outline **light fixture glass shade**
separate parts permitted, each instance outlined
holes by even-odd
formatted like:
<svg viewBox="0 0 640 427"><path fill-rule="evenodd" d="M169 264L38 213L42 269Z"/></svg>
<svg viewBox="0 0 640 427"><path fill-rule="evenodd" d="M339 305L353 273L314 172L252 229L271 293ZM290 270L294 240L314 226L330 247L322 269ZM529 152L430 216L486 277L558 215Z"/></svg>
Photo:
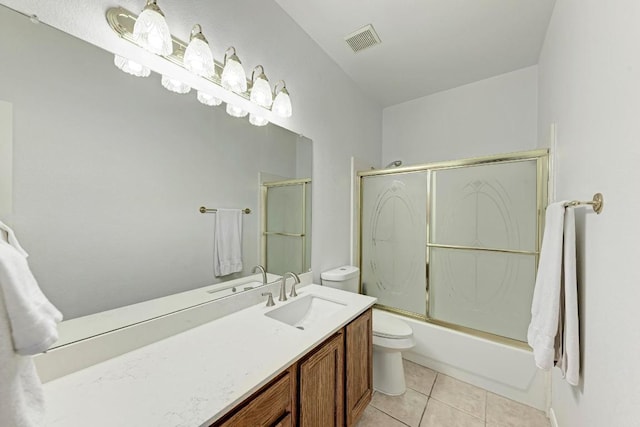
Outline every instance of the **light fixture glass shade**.
<svg viewBox="0 0 640 427"><path fill-rule="evenodd" d="M134 39L138 45L155 54L167 56L171 54L173 50L171 34L165 19L164 15L156 3L156 0L147 0L147 4L136 20L133 31Z"/></svg>
<svg viewBox="0 0 640 427"><path fill-rule="evenodd" d="M266 108L270 107L273 101L271 89L270 85L264 74L260 74L253 82L250 94L250 100L258 105Z"/></svg>
<svg viewBox="0 0 640 427"><path fill-rule="evenodd" d="M225 62L221 77L221 85L226 89L238 93L246 92L247 88L246 74L238 57L236 56L234 48L229 48L225 54ZM233 54L228 57L229 51L229 50L233 49Z"/></svg>
<svg viewBox="0 0 640 427"><path fill-rule="evenodd" d="M287 91L285 86L277 94L274 100L272 110L281 117L287 118L292 116L292 107L288 91Z"/></svg>
<svg viewBox="0 0 640 427"><path fill-rule="evenodd" d="M114 63L118 68L124 72L137 77L148 77L152 71L147 67L141 64L132 60L122 57L116 54L114 58Z"/></svg>
<svg viewBox="0 0 640 427"><path fill-rule="evenodd" d="M270 122L265 118L251 113L249 116L249 121L252 125L257 126L264 126L268 124Z"/></svg>
<svg viewBox="0 0 640 427"><path fill-rule="evenodd" d="M247 116L248 112L240 107L233 105L228 103L226 107L226 111L230 116L240 118Z"/></svg>
<svg viewBox="0 0 640 427"><path fill-rule="evenodd" d="M161 82L163 87L172 92L180 94L185 94L190 92L191 88L190 86L186 84L179 80L163 75Z"/></svg>
<svg viewBox="0 0 640 427"><path fill-rule="evenodd" d="M221 105L222 101L218 98L205 92L199 91L197 93L197 97L198 101L205 105L210 106L217 106Z"/></svg>
<svg viewBox="0 0 640 427"><path fill-rule="evenodd" d="M207 41L202 34L200 26L196 24L192 29L190 41L186 49L183 60L185 67L192 72L203 77L212 77L215 73L215 68L213 56L211 50Z"/></svg>

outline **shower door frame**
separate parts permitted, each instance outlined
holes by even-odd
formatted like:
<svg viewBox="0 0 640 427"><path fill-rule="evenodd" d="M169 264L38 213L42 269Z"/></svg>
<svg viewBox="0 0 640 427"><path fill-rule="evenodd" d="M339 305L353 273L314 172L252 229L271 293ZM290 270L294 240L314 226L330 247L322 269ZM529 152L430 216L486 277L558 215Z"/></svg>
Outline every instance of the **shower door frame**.
<svg viewBox="0 0 640 427"><path fill-rule="evenodd" d="M430 253L433 247L444 247L454 249L463 249L534 255L535 259L536 273L538 264L544 226L544 213L548 200L548 194L550 161L548 148L480 157L432 163L389 169L361 171L357 173L356 190L358 205L357 226L358 234L356 256L355 262L362 270L362 246L363 200L362 181L365 177L385 175L401 175L419 172L427 172L427 192L426 196L427 204L426 214L425 257L426 274L425 281L426 292L425 305L425 314L422 315L393 307L377 304L376 307L393 313L399 314L496 342L520 348L530 349L526 342L480 330L432 318L429 315ZM434 171L456 169L483 165L535 161L537 169L536 176L537 236L535 250L531 251L485 248L435 244L431 242L431 218L433 207L432 192L432 175ZM362 273L360 277L359 292L363 293Z"/></svg>
<svg viewBox="0 0 640 427"><path fill-rule="evenodd" d="M260 232L261 240L260 255L261 263L266 269L268 264L267 241L268 236L273 235L277 235L285 237L301 238L302 274L305 270L307 253L307 209L306 203L307 197L307 185L312 183L312 178L297 178L285 180L261 183L261 207ZM302 233L295 233L273 232L267 230L267 201L269 188L282 187L288 186L301 186L301 193L302 205L301 214L302 218L301 223Z"/></svg>

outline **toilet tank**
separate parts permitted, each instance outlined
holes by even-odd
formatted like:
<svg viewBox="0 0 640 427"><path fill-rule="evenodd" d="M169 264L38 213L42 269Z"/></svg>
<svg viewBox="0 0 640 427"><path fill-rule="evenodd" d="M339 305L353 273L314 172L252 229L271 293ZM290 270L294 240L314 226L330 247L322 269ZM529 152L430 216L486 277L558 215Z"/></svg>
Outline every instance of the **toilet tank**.
<svg viewBox="0 0 640 427"><path fill-rule="evenodd" d="M321 273L321 285L356 293L359 293L359 269L354 266L343 266Z"/></svg>

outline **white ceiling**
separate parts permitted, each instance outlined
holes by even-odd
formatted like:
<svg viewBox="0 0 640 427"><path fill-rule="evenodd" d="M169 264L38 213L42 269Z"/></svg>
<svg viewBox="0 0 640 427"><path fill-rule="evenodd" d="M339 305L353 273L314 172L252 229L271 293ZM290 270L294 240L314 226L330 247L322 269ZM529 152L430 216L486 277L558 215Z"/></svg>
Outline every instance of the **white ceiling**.
<svg viewBox="0 0 640 427"><path fill-rule="evenodd" d="M365 93L382 106L392 105L444 90L536 64L555 0L287 0L275 0L362 89ZM354 54L344 41L344 37L367 24L372 24L383 43Z"/></svg>

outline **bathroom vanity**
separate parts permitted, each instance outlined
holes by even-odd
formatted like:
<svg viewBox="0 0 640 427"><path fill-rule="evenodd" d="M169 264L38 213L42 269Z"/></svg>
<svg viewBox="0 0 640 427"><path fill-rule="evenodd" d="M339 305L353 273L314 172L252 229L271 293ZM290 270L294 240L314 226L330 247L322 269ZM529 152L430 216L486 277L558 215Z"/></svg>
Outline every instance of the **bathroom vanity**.
<svg viewBox="0 0 640 427"><path fill-rule="evenodd" d="M55 427L96 426L246 426L250 425L271 426L334 426L353 425L369 402L372 394L372 326L371 309L374 298L311 284L298 290L299 296L269 307L261 303L136 350L44 384L48 408L46 425Z"/></svg>
<svg viewBox="0 0 640 427"><path fill-rule="evenodd" d="M372 396L372 309L369 309L321 344L313 349L298 362L288 368L269 384L239 405L212 426L221 427L244 426L276 426L281 427L297 425L304 426L350 426L355 424L370 401Z"/></svg>

